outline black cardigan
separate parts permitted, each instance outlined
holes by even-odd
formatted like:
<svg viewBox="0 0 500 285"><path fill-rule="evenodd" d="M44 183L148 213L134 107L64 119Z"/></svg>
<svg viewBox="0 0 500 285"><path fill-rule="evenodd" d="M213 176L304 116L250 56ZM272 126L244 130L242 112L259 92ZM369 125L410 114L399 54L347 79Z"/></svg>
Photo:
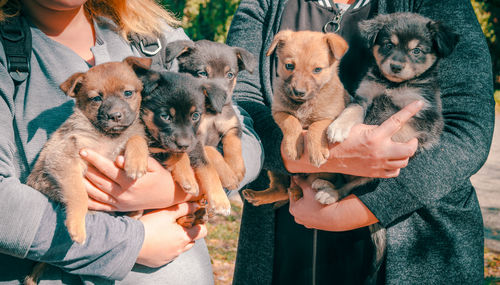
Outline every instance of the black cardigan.
<svg viewBox="0 0 500 285"><path fill-rule="evenodd" d="M470 176L480 169L487 157L491 143L494 121L493 83L490 58L484 37L469 0L424 0L392 1L378 0L378 13L385 13L411 11L445 23L453 28L460 36L460 41L452 55L441 61L439 76L441 87L445 128L439 146L416 156L397 178L380 180L373 192L358 193L358 196L388 230L386 282L390 284L422 283L429 284L455 283L462 284L481 284L483 277L483 231L482 218L475 191L469 180ZM279 150L282 134L272 118L270 108L272 97L269 60L265 55L274 35L278 31L281 14L287 0L242 0L233 20L227 40L228 44L246 48L259 59L260 65L257 71L252 74L241 74L235 89L236 102L246 110L253 119L255 128L262 141L265 153L264 169L284 170ZM253 207L247 203L244 208L234 280L235 284L271 284L274 238L274 213L270 206Z"/></svg>

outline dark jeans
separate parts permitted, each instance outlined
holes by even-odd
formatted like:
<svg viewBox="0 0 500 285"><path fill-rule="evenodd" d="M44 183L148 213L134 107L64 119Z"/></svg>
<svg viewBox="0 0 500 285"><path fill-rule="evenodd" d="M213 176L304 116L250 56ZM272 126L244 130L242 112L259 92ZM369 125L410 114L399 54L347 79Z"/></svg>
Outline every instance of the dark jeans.
<svg viewBox="0 0 500 285"><path fill-rule="evenodd" d="M363 228L346 232L335 232L317 231L316 252L316 284L312 282L314 230L308 229L301 225L295 223L289 212L287 204L276 211L275 253L273 276L273 285L282 284L286 285L295 284L302 285L342 284L364 284L371 268L373 252L373 246L368 228Z"/></svg>

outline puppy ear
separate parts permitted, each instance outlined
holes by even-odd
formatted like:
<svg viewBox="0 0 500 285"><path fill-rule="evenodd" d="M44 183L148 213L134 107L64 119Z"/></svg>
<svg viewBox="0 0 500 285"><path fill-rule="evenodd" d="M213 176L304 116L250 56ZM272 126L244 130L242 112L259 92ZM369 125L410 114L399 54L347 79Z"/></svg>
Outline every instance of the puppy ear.
<svg viewBox="0 0 500 285"><path fill-rule="evenodd" d="M252 74L256 66L256 60L254 56L250 52L243 48L238 47L234 47L233 50L234 50L238 60L238 65L239 71L246 70Z"/></svg>
<svg viewBox="0 0 500 285"><path fill-rule="evenodd" d="M380 30L384 28L384 26L388 24L390 20L390 16L386 15L379 15L373 19L361 21L358 25L359 30L361 37L365 43L367 48L371 49L374 45Z"/></svg>
<svg viewBox="0 0 500 285"><path fill-rule="evenodd" d="M205 108L208 109L212 109L219 113L223 110L222 109L226 102L227 96L228 95L226 91L218 85L213 82L209 82L211 83L205 83L201 85L202 91L205 96L206 100L205 101Z"/></svg>
<svg viewBox="0 0 500 285"><path fill-rule="evenodd" d="M293 32L290 30L283 30L285 31L281 31L275 35L271 44L266 54L266 56L270 56L274 51L277 47L279 47L278 48L284 44L284 42L290 38Z"/></svg>
<svg viewBox="0 0 500 285"><path fill-rule="evenodd" d="M146 70L148 71L139 77L143 84L143 88L142 92L143 98L144 99L157 87L161 78L161 74L159 72L151 70Z"/></svg>
<svg viewBox="0 0 500 285"><path fill-rule="evenodd" d="M427 24L427 27L432 35L434 47L439 57L446 57L451 54L454 48L459 40L459 35L453 32L452 29L445 25L440 22L429 21Z"/></svg>
<svg viewBox="0 0 500 285"><path fill-rule="evenodd" d="M79 88L81 87L81 83L83 80L84 73L80 72L76 73L71 76L64 82L59 86L62 91L67 95L71 97L75 97L78 92Z"/></svg>
<svg viewBox="0 0 500 285"><path fill-rule="evenodd" d="M168 63L170 62L181 55L190 51L191 50L195 49L195 45L194 42L187 40L179 40L170 43L166 45L165 50L165 62Z"/></svg>
<svg viewBox="0 0 500 285"><path fill-rule="evenodd" d="M122 61L124 62L130 66L134 71L138 77L140 77L148 72L150 68L152 63L152 59L150 58L138 57L130 56L126 58Z"/></svg>
<svg viewBox="0 0 500 285"><path fill-rule="evenodd" d="M337 61L341 59L343 55L347 52L348 46L348 45L344 38L334 33L328 33L324 35L324 39L326 40L327 45L328 45L333 56Z"/></svg>

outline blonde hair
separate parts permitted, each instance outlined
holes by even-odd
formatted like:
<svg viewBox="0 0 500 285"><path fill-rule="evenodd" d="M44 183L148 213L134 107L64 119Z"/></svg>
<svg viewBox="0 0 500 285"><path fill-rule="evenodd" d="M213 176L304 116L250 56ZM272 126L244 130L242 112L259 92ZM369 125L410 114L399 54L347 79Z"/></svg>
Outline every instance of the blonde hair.
<svg viewBox="0 0 500 285"><path fill-rule="evenodd" d="M143 35L156 36L162 33L162 26L165 24L175 27L180 25L180 21L176 19L172 13L166 10L154 0L88 0L84 5L85 11L90 18L94 19L98 16L103 16L112 19L117 25L119 29L119 33L126 39L130 34L135 33ZM22 8L22 4L17 0L0 0L0 21L4 21L6 18L18 15Z"/></svg>

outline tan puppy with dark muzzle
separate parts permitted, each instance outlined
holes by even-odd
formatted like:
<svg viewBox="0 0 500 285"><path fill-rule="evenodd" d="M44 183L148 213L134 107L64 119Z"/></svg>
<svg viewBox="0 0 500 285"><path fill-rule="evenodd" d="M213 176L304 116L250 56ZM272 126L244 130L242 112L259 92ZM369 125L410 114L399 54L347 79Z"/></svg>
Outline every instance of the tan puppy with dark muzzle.
<svg viewBox="0 0 500 285"><path fill-rule="evenodd" d="M276 50L278 61L277 77L273 87L274 94L272 108L273 117L283 132L283 153L287 158L295 160L299 159L303 152L304 146L308 148L310 162L318 167L327 161L329 155L328 142L326 136L326 130L331 123L344 109L349 97L338 77L338 69L339 61L348 49L348 43L338 34L307 31L295 32L288 30L277 33L267 53L268 57ZM243 190L243 196L254 205L258 205L288 200L288 194L287 189L290 184L290 176L269 172L270 182L270 188L262 191ZM300 189L289 189L295 197L302 196ZM304 129L308 129L304 137L302 134Z"/></svg>
<svg viewBox="0 0 500 285"><path fill-rule="evenodd" d="M79 155L79 151L83 148L93 149L108 158L114 161L118 155L123 153L125 157L125 171L130 178L136 179L144 175L147 169L148 150L144 128L139 118L140 112L142 83L137 75L146 71L151 63L151 59L128 57L122 62L114 62L106 63L93 67L85 73L76 73L59 86L69 96L75 98L75 105L74 112L61 127L56 130L44 147L32 171L27 180L27 184L45 194L51 199L64 204L66 211L66 218L65 223L72 240L83 245L86 239L85 221L88 205L88 197L84 185L84 175L87 169L87 164Z"/></svg>

